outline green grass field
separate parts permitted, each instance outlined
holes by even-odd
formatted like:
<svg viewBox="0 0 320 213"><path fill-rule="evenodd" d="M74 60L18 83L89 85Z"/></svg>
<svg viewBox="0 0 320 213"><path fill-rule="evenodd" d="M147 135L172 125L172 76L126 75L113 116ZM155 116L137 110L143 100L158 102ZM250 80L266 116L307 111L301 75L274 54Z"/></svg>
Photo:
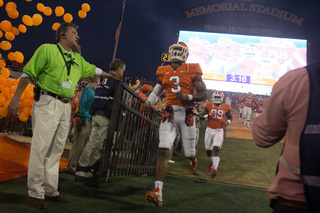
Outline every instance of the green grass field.
<svg viewBox="0 0 320 213"><path fill-rule="evenodd" d="M24 196L27 194L26 177L21 178L0 183L0 213L15 212L21 212L25 213L42 211L49 212L143 212L188 212L249 213L263 213L272 212L268 206L269 200L267 193L267 189L273 179L278 158L282 147L282 143L268 149L262 149L254 145L252 141L246 140L226 138L221 151L221 159L217 177L213 181L209 176L207 170L209 162L205 154L203 141L204 127L200 132L200 139L197 147L198 167L196 171L192 172L189 168L189 162L182 153L172 158L177 162L168 166L168 174L165 179L163 194L164 203L162 208L157 208L145 201L144 195L146 191L151 190L154 186L154 176L136 177L137 176L128 177L117 177L110 178L105 188L100 188L96 190L74 182L74 177L64 173L60 174L59 190L61 194L70 196L70 201L67 203L57 203L49 202L49 208L45 210L38 210L25 204Z"/></svg>

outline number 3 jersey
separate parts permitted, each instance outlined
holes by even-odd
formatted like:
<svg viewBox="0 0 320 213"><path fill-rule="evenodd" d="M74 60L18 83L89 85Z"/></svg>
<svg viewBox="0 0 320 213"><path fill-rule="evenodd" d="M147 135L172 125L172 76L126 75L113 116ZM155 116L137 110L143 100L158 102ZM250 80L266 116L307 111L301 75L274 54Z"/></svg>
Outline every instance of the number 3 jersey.
<svg viewBox="0 0 320 213"><path fill-rule="evenodd" d="M224 121L226 113L229 111L231 111L231 107L229 104L223 103L219 106L216 105L212 102L206 102L204 106L204 108L208 109L208 123L207 127L214 129L223 128L222 122Z"/></svg>
<svg viewBox="0 0 320 213"><path fill-rule="evenodd" d="M166 105L190 106L194 106L194 103L191 101L180 101L176 99L175 93L181 92L187 94L193 94L194 87L193 80L197 74L202 75L202 71L199 64L193 63L187 64L182 64L179 68L175 70L169 65L163 66L159 66L156 75L161 82L161 84L165 87L166 93Z"/></svg>

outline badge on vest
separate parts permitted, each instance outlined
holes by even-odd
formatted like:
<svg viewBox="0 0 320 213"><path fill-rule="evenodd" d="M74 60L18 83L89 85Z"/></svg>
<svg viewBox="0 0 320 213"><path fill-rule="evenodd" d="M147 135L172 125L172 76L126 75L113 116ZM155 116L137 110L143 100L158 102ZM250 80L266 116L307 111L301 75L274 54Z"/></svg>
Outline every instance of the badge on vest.
<svg viewBox="0 0 320 213"><path fill-rule="evenodd" d="M71 83L73 82L69 81L63 81L62 84L62 88L67 89L69 90L71 87Z"/></svg>

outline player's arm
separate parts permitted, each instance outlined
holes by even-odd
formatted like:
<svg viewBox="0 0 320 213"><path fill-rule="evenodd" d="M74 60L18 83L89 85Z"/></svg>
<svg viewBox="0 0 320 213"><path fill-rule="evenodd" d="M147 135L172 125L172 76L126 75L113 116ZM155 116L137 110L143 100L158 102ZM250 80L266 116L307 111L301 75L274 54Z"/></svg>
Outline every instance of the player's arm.
<svg viewBox="0 0 320 213"><path fill-rule="evenodd" d="M157 83L153 90L144 104L143 103L142 110L147 110L151 107L150 106L154 105L157 101L159 97L160 97L164 90L164 86L163 88L162 83L157 77Z"/></svg>
<svg viewBox="0 0 320 213"><path fill-rule="evenodd" d="M200 120L204 120L204 119L208 118L209 110L206 108L204 108L199 114Z"/></svg>
<svg viewBox="0 0 320 213"><path fill-rule="evenodd" d="M206 87L202 79L200 74L197 74L193 80L194 81L193 83L195 88L197 92L198 93L193 95L189 94L185 94L181 92L176 93L176 98L181 101L197 101L195 102L205 101L207 97L207 94Z"/></svg>
<svg viewBox="0 0 320 213"><path fill-rule="evenodd" d="M232 121L233 119L231 112L231 110L229 110L226 114L226 116L227 120L225 121L226 120L222 121L222 125L225 126L229 125Z"/></svg>
<svg viewBox="0 0 320 213"><path fill-rule="evenodd" d="M194 79L194 85L197 92L197 94L193 95L193 101L199 102L200 101L205 101L207 98L207 92L206 87L202 79L200 74L197 74Z"/></svg>
<svg viewBox="0 0 320 213"><path fill-rule="evenodd" d="M230 125L231 121L232 123L233 117L231 113L231 110L229 110L226 114L227 120ZM229 121L230 119L230 123Z"/></svg>

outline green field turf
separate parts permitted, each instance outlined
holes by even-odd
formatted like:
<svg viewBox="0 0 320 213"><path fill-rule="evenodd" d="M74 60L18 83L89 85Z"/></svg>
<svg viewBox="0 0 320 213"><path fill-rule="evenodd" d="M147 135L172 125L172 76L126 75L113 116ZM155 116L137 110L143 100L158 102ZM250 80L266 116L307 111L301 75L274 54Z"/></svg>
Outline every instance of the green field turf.
<svg viewBox="0 0 320 213"><path fill-rule="evenodd" d="M198 213L207 212L230 213L263 213L272 212L268 206L269 200L267 193L267 188L271 183L274 176L276 164L282 147L282 143L268 149L263 149L255 146L252 141L248 140L234 139L226 138L222 147L221 154L221 159L217 177L212 181L207 170L209 163L205 153L203 142L204 130L202 126L200 133L200 139L197 147L198 167L196 171L192 172L189 168L189 161L184 157L183 153L179 153L172 158L177 162L168 166L168 175L166 176L163 191L163 199L164 203L162 208L153 207L151 203L146 202L144 195L146 191L154 189L154 176L136 177L137 176L126 177L116 177L110 178L105 188L100 188L96 190L74 182L74 177L64 173L60 174L59 190L61 194L70 196L70 201L67 203L57 203L49 202L49 208L45 210L38 210L25 204L24 196L27 194L26 177L21 178L0 183L0 213L15 212L21 212L25 213L34 212L53 212L58 213L71 212L87 212L91 213L102 212L175 212Z"/></svg>

